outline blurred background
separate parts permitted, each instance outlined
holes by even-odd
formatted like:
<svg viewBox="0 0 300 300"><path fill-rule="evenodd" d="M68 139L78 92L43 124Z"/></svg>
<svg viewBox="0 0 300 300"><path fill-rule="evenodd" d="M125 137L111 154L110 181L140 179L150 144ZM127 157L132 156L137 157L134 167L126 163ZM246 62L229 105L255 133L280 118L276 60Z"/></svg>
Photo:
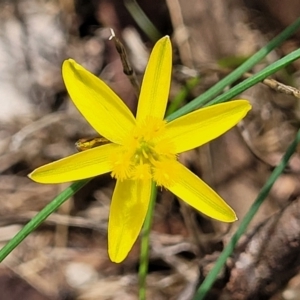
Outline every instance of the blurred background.
<svg viewBox="0 0 300 300"><path fill-rule="evenodd" d="M173 46L173 77L170 95L170 104L180 94L184 94L184 104L207 90L262 47L300 16L300 2L296 0L285 1L273 0L260 1L174 0L151 1L143 0L0 0L0 242L2 246L9 240L40 210L69 185L40 185L29 180L26 175L37 167L76 152L75 143L78 139L93 137L97 135L78 112L68 97L61 75L61 64L66 59L71 57L108 83L132 110L136 110L137 99L129 80L124 74L118 53L113 42L109 40L111 27L124 44L133 67L140 81L150 52L158 36L170 35ZM0 300L84 300L137 299L138 290L139 240L122 265L110 262L107 253L107 220L114 182L108 174L94 179L47 220L4 260L0 267ZM222 137L200 148L181 155L179 159L221 194L234 209L241 220L253 202L263 185L293 139L299 127L299 98L276 91L265 84L259 84L243 93L239 98L248 99L254 107L246 119ZM285 172L279 179L242 240L220 275L207 299L249 299L300 300L300 210L299 206L300 184L300 147ZM189 208L166 190L160 190L156 207L151 237L150 264L147 295L149 299L191 299L197 287L206 275L240 222L230 225L211 220ZM299 47L300 31L269 55L250 72L256 72ZM300 61L296 61L273 77L280 82L299 89ZM199 79L191 85L193 78Z"/></svg>

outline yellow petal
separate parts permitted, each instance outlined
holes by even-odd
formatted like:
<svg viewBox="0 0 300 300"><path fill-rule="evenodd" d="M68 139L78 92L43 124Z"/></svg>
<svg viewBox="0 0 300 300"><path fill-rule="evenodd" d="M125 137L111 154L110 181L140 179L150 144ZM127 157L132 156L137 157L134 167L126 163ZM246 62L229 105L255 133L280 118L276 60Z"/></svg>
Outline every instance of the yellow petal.
<svg viewBox="0 0 300 300"><path fill-rule="evenodd" d="M124 260L128 254L136 240L140 232L147 213L150 198L151 188L151 180L122 180L124 181L117 180L116 186L113 195L110 211L108 229L108 250L111 261L118 263Z"/></svg>
<svg viewBox="0 0 300 300"><path fill-rule="evenodd" d="M149 115L155 118L162 120L164 116L168 99L171 78L172 62L172 50L170 40L168 36L165 36L158 41L155 45L150 56L145 72L141 89L136 117L138 121L144 120Z"/></svg>
<svg viewBox="0 0 300 300"><path fill-rule="evenodd" d="M134 117L129 109L121 99L108 87L106 83L88 71L71 59L64 61L62 71L65 84L71 98L78 109L96 131L101 135L113 142L120 144L124 139L135 124L135 120Z"/></svg>
<svg viewBox="0 0 300 300"><path fill-rule="evenodd" d="M199 211L208 216L217 220L225 222L232 222L238 219L237 218L235 213L230 206L228 206L224 200L212 189L198 177L193 173L185 167L182 164L178 163L178 173L176 177L176 183L171 185L168 189L177 196L190 205Z"/></svg>
<svg viewBox="0 0 300 300"><path fill-rule="evenodd" d="M225 103L215 105L197 110L172 121L166 125L166 134L171 141L175 148L175 152L180 153L195 148L212 140L224 133L237 124L247 113L252 108L249 102L245 100L236 100Z"/></svg>
<svg viewBox="0 0 300 300"><path fill-rule="evenodd" d="M108 144L81 152L48 164L43 166L36 169L30 174L28 176L33 180L40 183L60 183L74 181L92 177L106 173L111 171L112 167L110 161L111 153L115 151L119 146L115 144Z"/></svg>

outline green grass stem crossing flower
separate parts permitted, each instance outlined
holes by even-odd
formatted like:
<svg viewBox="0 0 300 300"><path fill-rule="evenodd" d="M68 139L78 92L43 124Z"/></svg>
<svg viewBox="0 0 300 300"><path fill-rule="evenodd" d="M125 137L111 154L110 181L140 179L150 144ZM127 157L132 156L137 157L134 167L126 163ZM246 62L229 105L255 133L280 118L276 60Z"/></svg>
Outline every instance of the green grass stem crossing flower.
<svg viewBox="0 0 300 300"><path fill-rule="evenodd" d="M168 123L164 119L170 87L172 63L172 49L169 36L160 39L153 48L144 76L139 99L136 118L121 99L100 79L95 76L71 59L66 60L63 64L62 71L64 82L72 100L81 113L95 130L111 142L104 145L81 152L37 168L28 176L33 180L40 183L50 184L74 181L92 177L110 172L116 180L116 184L111 203L108 228L108 250L111 261L120 262L124 260L130 251L140 232L147 213L150 197L152 181L158 186L164 187L191 206L210 217L225 222L234 222L237 218L235 213L218 194L199 178L178 161L177 155L184 152L202 145L216 138L237 124L247 113L252 108L247 100L237 100L197 110Z"/></svg>

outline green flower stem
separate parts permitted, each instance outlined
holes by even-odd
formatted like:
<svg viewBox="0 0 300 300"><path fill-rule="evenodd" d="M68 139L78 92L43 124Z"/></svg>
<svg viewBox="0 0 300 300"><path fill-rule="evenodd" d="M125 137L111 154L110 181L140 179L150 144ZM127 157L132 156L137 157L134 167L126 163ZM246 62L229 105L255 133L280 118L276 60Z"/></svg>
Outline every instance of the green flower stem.
<svg viewBox="0 0 300 300"><path fill-rule="evenodd" d="M244 63L215 85L204 93L196 98L192 101L172 114L166 119L169 121L173 120L194 110L198 108L206 103L222 92L224 88L230 85L238 79L247 71L248 71L260 61L269 53L278 46L285 40L299 29L300 25L300 17L297 20L283 31L263 48L257 52Z"/></svg>
<svg viewBox="0 0 300 300"><path fill-rule="evenodd" d="M75 182L72 184L59 195L55 198L43 209L17 233L0 251L0 261L3 261L11 251L15 248L32 232L51 214L55 211L67 200L85 185L92 179L86 179L79 181Z"/></svg>
<svg viewBox="0 0 300 300"><path fill-rule="evenodd" d="M139 300L145 300L146 298L146 279L148 271L149 259L149 244L150 234L155 206L157 194L157 188L154 182L153 181L152 186L152 187L149 206L145 221L143 227L141 238L141 253L140 257L139 276Z"/></svg>
<svg viewBox="0 0 300 300"><path fill-rule="evenodd" d="M300 141L300 130L299 130L294 141L292 143L288 148L280 163L274 170L265 184L262 188L259 194L242 221L239 227L236 232L231 239L227 246L226 246L216 262L213 268L206 277L202 284L199 288L194 297L193 300L200 300L204 299L208 291L209 291L222 268L226 262L227 258L231 255L238 241L245 231L261 205L264 201L269 193L274 183L278 178L284 170L289 160L295 151L297 146Z"/></svg>

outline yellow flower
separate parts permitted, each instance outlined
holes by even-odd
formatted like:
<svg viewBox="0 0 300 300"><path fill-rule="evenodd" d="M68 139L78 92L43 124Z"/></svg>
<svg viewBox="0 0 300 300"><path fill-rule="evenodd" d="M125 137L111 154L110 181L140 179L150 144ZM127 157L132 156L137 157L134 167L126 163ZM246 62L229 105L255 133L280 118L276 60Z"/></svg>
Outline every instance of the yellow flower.
<svg viewBox="0 0 300 300"><path fill-rule="evenodd" d="M108 250L111 261L120 262L126 258L138 236L146 216L149 202L152 182L169 190L190 205L208 216L224 222L232 222L236 220L236 216L234 212L219 195L177 160L177 154L198 147L219 136L231 128L244 117L251 107L247 100L238 100L197 110L168 123L164 119L170 86L172 62L172 50L170 40L167 36L157 42L152 52L144 76L137 110L136 119L120 98L100 79L95 76L71 59L67 60L63 63L62 73L65 84L71 98L78 109L96 131L111 142L107 144L78 153L38 168L28 176L33 180L40 183L59 183L73 181L92 177L109 172L117 180L111 203L108 228Z"/></svg>

